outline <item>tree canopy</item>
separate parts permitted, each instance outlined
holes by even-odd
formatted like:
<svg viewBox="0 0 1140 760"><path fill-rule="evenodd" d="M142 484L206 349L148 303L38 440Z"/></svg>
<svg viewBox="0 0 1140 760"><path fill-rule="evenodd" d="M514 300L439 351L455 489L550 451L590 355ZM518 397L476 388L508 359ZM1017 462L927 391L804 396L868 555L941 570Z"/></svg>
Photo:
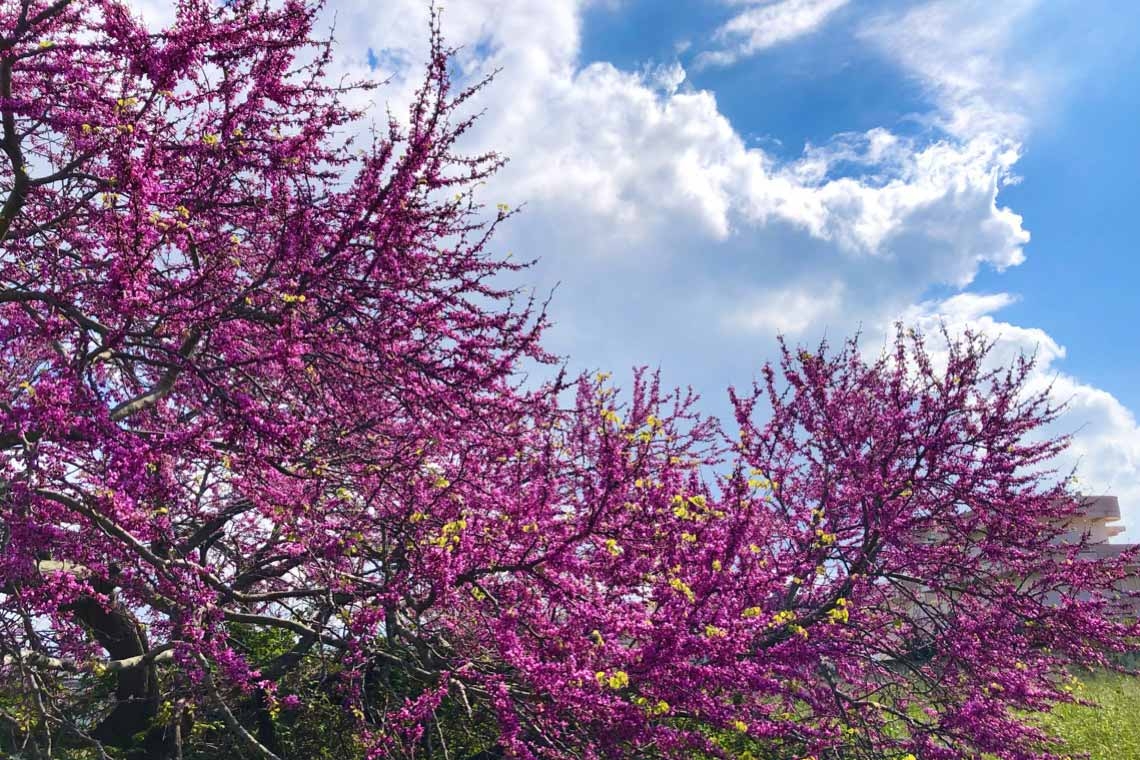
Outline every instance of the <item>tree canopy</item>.
<svg viewBox="0 0 1140 760"><path fill-rule="evenodd" d="M1032 359L994 369L984 337L938 335L939 350L901 328L887 352L868 357L856 341L785 350L751 390L732 392L733 429L700 415L693 394L663 388L655 374L638 370L624 392L604 374L567 378L542 346L543 306L499 283L525 266L495 253L490 236L513 212L484 208L474 191L502 163L498 155L463 155L458 143L473 123L464 108L483 85L455 91L437 24L425 78L407 116L370 130L345 95L370 84L332 81L329 44L312 33L319 6L303 0L181 0L171 26L150 30L117 0L0 0L0 195L0 654L0 750L25 757L757 758L1043 758L1053 746L1023 715L1068 699L1066 666L1104 664L1135 637L1116 588L1129 560L1093 557L1082 539L1060 541L1082 498L1049 468L1069 442L1048 432L1059 410L1028 382Z"/></svg>

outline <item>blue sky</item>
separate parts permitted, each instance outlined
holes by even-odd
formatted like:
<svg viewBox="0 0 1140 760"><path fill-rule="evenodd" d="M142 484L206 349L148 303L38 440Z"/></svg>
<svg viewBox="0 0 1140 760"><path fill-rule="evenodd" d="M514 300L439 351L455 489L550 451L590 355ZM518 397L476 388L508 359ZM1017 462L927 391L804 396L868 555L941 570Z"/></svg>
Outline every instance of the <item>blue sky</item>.
<svg viewBox="0 0 1140 760"><path fill-rule="evenodd" d="M1057 429L1076 434L1069 464L1078 465L1085 491L1119 494L1133 536L1140 536L1140 337L1140 302L1133 296L1140 277L1132 224L1137 199L1140 3L1109 0L453 0L444 3L442 29L449 43L463 46L455 64L463 79L500 71L474 107L486 110L468 147L503 151L511 163L483 192L487 204L526 205L497 238L501 250L540 261L521 283L544 293L557 285L548 344L578 369L660 366L667 383L694 385L711 413L726 413L725 386L748 383L762 362L773 357L777 333L803 343L860 330L871 349L881 343L893 322L980 330L998 340L998 360L1035 350L1041 363L1034 381L1072 404ZM427 46L426 0L329 0L343 73L391 79L389 86L365 105L399 111L418 83ZM160 18L169 5L141 0L143 11Z"/></svg>

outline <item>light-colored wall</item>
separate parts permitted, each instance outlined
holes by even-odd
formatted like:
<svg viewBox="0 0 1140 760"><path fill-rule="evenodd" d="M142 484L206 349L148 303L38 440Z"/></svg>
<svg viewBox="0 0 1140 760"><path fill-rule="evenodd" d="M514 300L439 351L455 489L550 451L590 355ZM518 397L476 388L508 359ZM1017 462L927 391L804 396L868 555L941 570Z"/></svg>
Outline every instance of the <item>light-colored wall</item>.
<svg viewBox="0 0 1140 760"><path fill-rule="evenodd" d="M1072 541L1078 540L1083 534L1088 533L1090 541L1094 543L1107 543L1115 536L1123 532L1125 528L1120 523L1120 511L1118 499L1114 496L1103 495L1086 497L1084 514L1070 521L1065 538Z"/></svg>

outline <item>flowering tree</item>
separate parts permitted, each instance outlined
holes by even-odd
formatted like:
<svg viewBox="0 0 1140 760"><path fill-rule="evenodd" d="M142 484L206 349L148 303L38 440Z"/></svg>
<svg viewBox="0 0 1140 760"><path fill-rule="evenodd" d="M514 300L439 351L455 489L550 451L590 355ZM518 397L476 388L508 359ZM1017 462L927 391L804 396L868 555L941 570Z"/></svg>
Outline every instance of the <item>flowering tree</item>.
<svg viewBox="0 0 1140 760"><path fill-rule="evenodd" d="M508 208L488 219L471 189L499 165L495 155L462 157L454 146L471 124L459 112L474 90L452 93L438 33L426 77L406 119L354 144L355 114L326 74L330 48L310 34L317 8L304 2L183 0L169 29L149 31L115 0L0 0L0 104L4 166L0 223L0 468L0 749L33 757L516 757L520 758L683 757L1042 757L1051 745L1014 713L1066 700L1065 664L1100 664L1134 632L1119 621L1113 590L1124 564L1086 558L1081 543L1055 543L1079 503L1045 468L1067 441L1036 436L1057 411L1026 387L1029 361L997 373L982 367L989 347L975 336L951 342L945 369L936 369L921 339L899 334L893 353L868 363L852 341L839 351L789 352L753 392L733 397L741 436L727 442L687 395L667 392L643 372L623 396L602 376L526 383L520 367L550 362L539 343L543 312L493 279L520 266L495 257L487 242Z"/></svg>

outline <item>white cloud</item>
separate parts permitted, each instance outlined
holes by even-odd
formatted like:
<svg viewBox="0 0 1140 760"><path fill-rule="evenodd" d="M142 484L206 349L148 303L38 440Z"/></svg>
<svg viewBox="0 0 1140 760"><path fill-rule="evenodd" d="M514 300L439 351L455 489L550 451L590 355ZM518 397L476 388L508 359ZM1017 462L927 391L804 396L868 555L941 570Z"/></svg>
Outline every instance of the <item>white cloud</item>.
<svg viewBox="0 0 1140 760"><path fill-rule="evenodd" d="M832 145L807 150L802 160L784 169L782 177L789 178L783 198L772 198L764 187L753 186L748 211L761 223L775 211L795 220L815 235L834 242L844 251L875 256L920 257L927 262L927 283L969 284L982 262L1000 269L1021 263L1029 235L1021 226L1021 217L996 203L998 191L1019 156L1015 145L983 136L964 143L939 142L922 147L878 128L863 135L845 135ZM840 162L862 166L864 174L829 178L832 166Z"/></svg>
<svg viewBox="0 0 1140 760"><path fill-rule="evenodd" d="M997 320L992 314L1017 302L1019 298L1009 293L982 294L971 292L964 292L942 300L926 301L904 310L899 318L904 324L912 325L926 333L935 334L943 324L953 333L968 329L997 341L990 359L996 364L1009 364L1020 355L1033 354L1037 357L1039 371L1048 372L1051 366L1066 355L1065 349L1043 330L1018 326Z"/></svg>
<svg viewBox="0 0 1140 760"><path fill-rule="evenodd" d="M748 4L752 6L736 15L717 30L715 40L720 44L720 48L702 53L697 59L698 65L707 66L729 65L742 58L814 32L826 22L830 16L847 4L849 0L781 0L774 2L751 0Z"/></svg>
<svg viewBox="0 0 1140 760"><path fill-rule="evenodd" d="M963 293L940 302L926 302L903 313L903 320L933 334L942 324L953 334L968 328L995 341L991 361L996 365L1006 365L1019 355L1035 354L1037 363L1029 382L1029 391L1047 390L1054 402L1066 404L1065 412L1047 433L1055 435L1072 434L1070 450L1056 463L1060 473L1065 475L1074 467L1079 478L1078 486L1084 493L1117 495L1120 500L1123 521L1128 530L1123 539L1140 540L1140 427L1134 414L1109 393L1082 382L1064 371L1059 365L1066 356L1067 350L1041 329L1019 326L996 319L992 314L1017 300L1006 293L988 294Z"/></svg>
<svg viewBox="0 0 1140 760"><path fill-rule="evenodd" d="M952 134L966 137L982 134L999 134L1009 137L1024 134L1027 113L1043 93L1042 72L1028 60L1010 55L1013 42L1040 0L1006 0L996 3L985 0L935 0L913 6L903 12L878 16L864 23L858 36L872 43L921 81L939 105L938 124Z"/></svg>
<svg viewBox="0 0 1140 760"><path fill-rule="evenodd" d="M578 56L582 5L574 1L472 0L446 9L442 22L449 44L462 46L460 66L469 78L498 68L497 80L474 104L485 111L472 148L502 150L512 161L484 192L489 202L528 203L525 213L505 229L501 241L520 256L540 256L540 283L562 282L555 305L558 345L585 362L661 361L681 349L679 334L721 326L720 338L692 347L705 352L722 349L738 334L755 337L775 328L798 333L825 316L837 330L902 310L935 284L967 285L982 265L1003 268L1021 263L1028 236L1019 216L996 199L1019 156L1017 144L1001 135L983 134L932 141L903 137L883 128L839 135L787 163L748 143L720 109L714 93L687 86L684 68L675 63L628 72L603 61L582 66ZM360 74L370 47L383 63L379 74L395 78L380 94L398 103L415 86L426 47L426 16L419 0L396 0L381 10L360 0L335 3L341 51L354 58ZM598 304L608 298L620 315L597 323ZM764 312L769 297L789 305L778 320ZM819 303L817 282L843 284ZM649 271L654 287L629 284L646 280Z"/></svg>
<svg viewBox="0 0 1140 760"><path fill-rule="evenodd" d="M992 323L991 314L1016 303L1019 299L1014 295L1005 292L986 294L971 292L962 292L939 302L928 302L915 307L909 316L915 319L928 319L932 316L947 320L952 323L961 325L976 324L981 320L988 319Z"/></svg>
<svg viewBox="0 0 1140 760"><path fill-rule="evenodd" d="M667 95L674 95L686 79L687 74L683 66L678 61L668 65L658 65L649 69L647 75L647 81L659 88Z"/></svg>
<svg viewBox="0 0 1140 760"><path fill-rule="evenodd" d="M499 124L491 132L512 158L501 185L518 201L544 202L562 216L580 214L610 224L612 238L626 240L677 240L677 227L700 230L712 241L747 235L768 224L783 223L835 246L831 254L901 259L916 257L928 263L926 283L968 284L983 262L1001 269L1021 263L1028 236L1018 215L997 205L997 194L1018 156L1015 145L986 137L964 143L940 142L923 146L878 130L812 150L799 161L781 165L761 149L747 147L708 91L667 92L640 74L621 71L608 64L594 63L566 78L548 81L541 109L527 110L528 120ZM830 169L858 148L863 172L855 176L832 176Z"/></svg>
<svg viewBox="0 0 1140 760"><path fill-rule="evenodd" d="M723 317L725 326L730 329L793 336L835 317L842 300L844 286L842 282L836 281L824 286L805 286L798 288L780 288L757 293L748 298L746 304L735 310L730 311Z"/></svg>

